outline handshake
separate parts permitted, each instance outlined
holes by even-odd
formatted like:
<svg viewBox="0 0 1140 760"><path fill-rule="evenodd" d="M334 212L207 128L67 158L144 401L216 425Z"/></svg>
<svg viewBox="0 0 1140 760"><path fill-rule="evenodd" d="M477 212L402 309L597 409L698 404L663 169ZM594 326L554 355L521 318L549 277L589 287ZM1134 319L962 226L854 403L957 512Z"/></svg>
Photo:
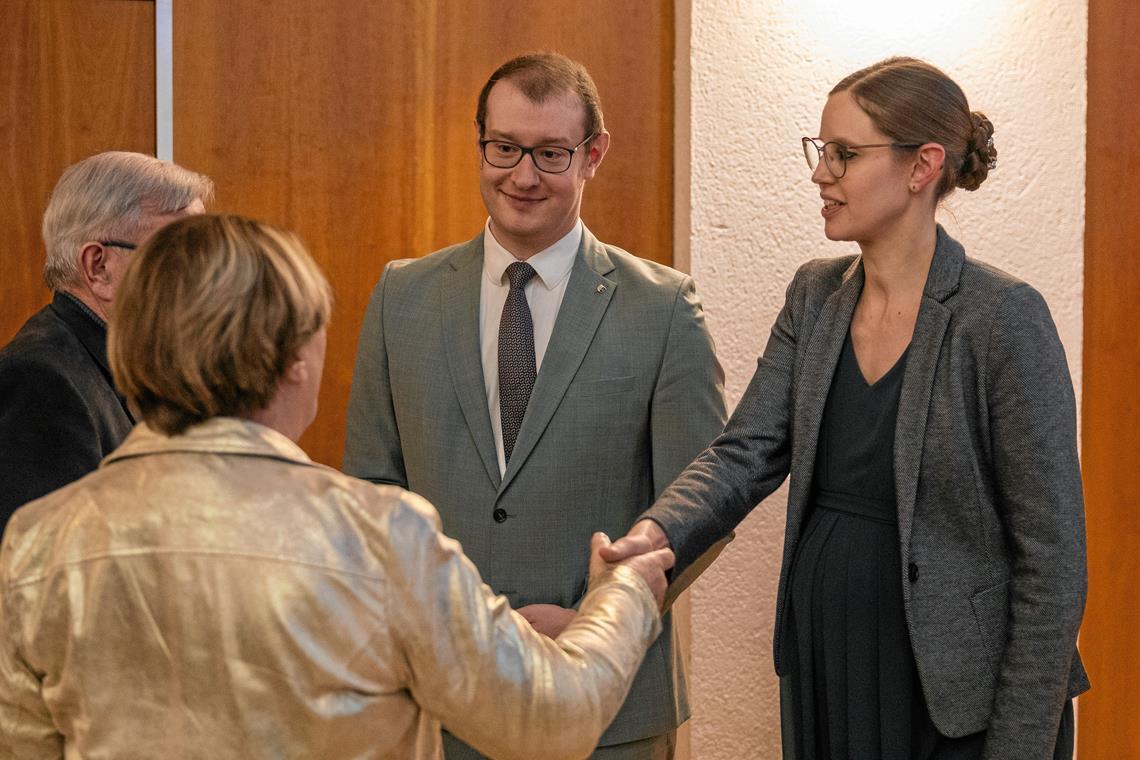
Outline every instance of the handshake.
<svg viewBox="0 0 1140 760"><path fill-rule="evenodd" d="M637 572L648 584L659 609L664 609L668 584L665 573L674 566L675 558L674 553L669 547L668 539L660 526L650 520L641 520L633 526L627 535L612 543L606 534L600 532L593 534L591 541L590 576L591 582L610 565L625 565Z"/></svg>

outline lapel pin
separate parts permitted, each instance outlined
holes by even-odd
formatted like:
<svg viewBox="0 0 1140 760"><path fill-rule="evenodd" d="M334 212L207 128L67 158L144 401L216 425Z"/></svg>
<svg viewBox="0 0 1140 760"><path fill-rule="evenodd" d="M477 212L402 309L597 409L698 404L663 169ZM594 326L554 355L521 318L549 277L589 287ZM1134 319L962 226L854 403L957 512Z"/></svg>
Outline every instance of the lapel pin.
<svg viewBox="0 0 1140 760"><path fill-rule="evenodd" d="M596 288L596 292L600 294L605 292L607 288L604 284L598 284Z"/></svg>

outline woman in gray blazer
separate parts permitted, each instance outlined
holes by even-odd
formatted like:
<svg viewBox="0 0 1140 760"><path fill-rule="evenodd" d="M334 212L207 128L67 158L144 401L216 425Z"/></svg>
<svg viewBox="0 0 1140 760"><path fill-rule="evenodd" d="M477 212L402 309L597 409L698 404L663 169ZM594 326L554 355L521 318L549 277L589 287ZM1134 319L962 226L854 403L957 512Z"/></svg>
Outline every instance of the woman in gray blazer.
<svg viewBox="0 0 1140 760"><path fill-rule="evenodd" d="M1075 644L1086 593L1085 539L1073 392L1063 351L1047 307L1034 288L972 258L934 221L937 203L955 187L976 190L994 164L993 127L944 73L921 61L895 57L854 73L832 89L823 112L819 136L802 140L813 181L820 189L825 236L859 243L861 255L808 262L795 276L750 385L722 435L668 488L632 531L675 549L679 571L730 530L790 474L788 513L774 637L775 665L781 679L784 756L797 759L1071 758L1073 697L1089 687ZM619 541L611 557L627 551Z"/></svg>

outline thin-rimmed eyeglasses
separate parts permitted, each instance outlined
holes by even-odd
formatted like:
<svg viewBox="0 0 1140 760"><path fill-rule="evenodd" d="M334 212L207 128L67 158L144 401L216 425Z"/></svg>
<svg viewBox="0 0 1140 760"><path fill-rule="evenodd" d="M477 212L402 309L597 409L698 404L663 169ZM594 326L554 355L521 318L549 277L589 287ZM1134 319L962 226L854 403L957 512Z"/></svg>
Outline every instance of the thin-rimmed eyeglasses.
<svg viewBox="0 0 1140 760"><path fill-rule="evenodd" d="M922 143L902 143L896 142L877 144L848 145L835 141L819 142L818 138L802 137L802 144L805 158L810 169L814 173L822 157L829 172L837 179L842 178L845 174L848 160L858 155L852 152L859 149L879 148L886 147L897 149L913 149L921 147Z"/></svg>

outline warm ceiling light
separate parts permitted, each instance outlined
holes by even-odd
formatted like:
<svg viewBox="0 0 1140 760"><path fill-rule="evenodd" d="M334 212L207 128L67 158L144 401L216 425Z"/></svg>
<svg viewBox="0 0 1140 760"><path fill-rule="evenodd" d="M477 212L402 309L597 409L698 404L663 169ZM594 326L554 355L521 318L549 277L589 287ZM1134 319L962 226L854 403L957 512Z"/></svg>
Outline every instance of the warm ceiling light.
<svg viewBox="0 0 1140 760"><path fill-rule="evenodd" d="M1000 23L1009 6L1018 4L1018 0L852 0L842 3L831 0L778 0L779 14L799 29L799 35L812 51L823 57L863 64L891 54L913 55L948 65L954 58L986 46L996 34L1011 32Z"/></svg>

